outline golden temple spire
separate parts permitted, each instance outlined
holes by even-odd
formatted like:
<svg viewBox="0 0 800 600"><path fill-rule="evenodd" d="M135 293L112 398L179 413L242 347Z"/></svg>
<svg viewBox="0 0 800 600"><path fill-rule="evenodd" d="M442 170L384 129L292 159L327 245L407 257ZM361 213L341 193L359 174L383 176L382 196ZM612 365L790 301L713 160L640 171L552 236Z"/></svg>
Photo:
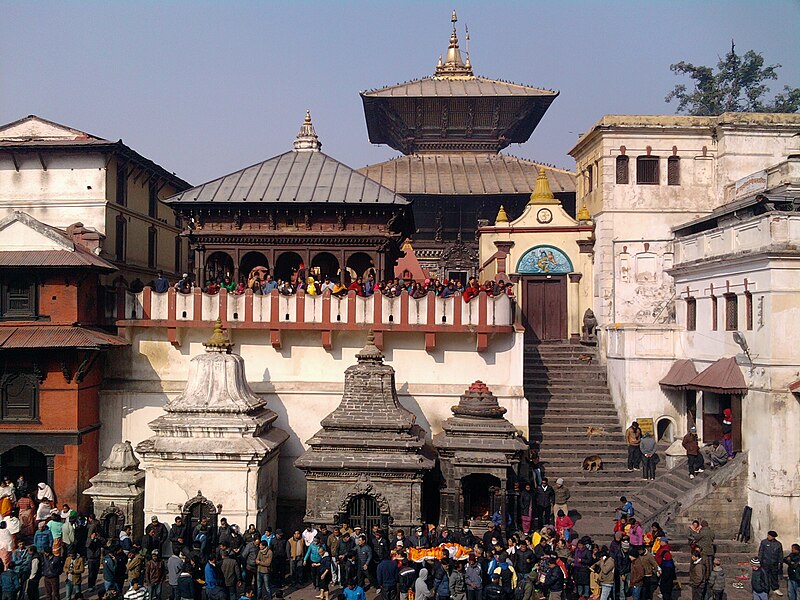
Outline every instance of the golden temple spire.
<svg viewBox="0 0 800 600"><path fill-rule="evenodd" d="M544 168L540 168L535 185L534 190L530 197L529 205L534 204L559 204L559 202L552 193Z"/></svg>
<svg viewBox="0 0 800 600"><path fill-rule="evenodd" d="M322 144L319 140L314 128L309 110L307 110L305 116L304 121L296 138L293 145L295 151L308 152L318 152L321 148Z"/></svg>
<svg viewBox="0 0 800 600"><path fill-rule="evenodd" d="M508 223L509 219L503 205L501 205L498 212L495 220L495 224L502 223Z"/></svg>
<svg viewBox="0 0 800 600"><path fill-rule="evenodd" d="M441 57L434 75L435 77L452 79L463 78L472 78L474 76L468 56L466 64L462 59L458 40L456 27L457 17L456 11L453 10L451 18L453 25L448 48L444 62L442 64Z"/></svg>

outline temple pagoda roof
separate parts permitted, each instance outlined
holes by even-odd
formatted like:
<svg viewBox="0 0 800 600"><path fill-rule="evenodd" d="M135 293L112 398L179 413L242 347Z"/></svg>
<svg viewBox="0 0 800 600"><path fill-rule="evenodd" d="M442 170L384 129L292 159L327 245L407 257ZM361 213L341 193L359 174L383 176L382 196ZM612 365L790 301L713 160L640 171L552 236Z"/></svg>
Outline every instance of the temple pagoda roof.
<svg viewBox="0 0 800 600"><path fill-rule="evenodd" d="M308 112L292 150L189 189L168 198L165 202L170 205L195 203L199 204L256 203L305 204L330 203L398 205L408 205L409 201L386 187L320 151L321 145L313 128Z"/></svg>
<svg viewBox="0 0 800 600"><path fill-rule="evenodd" d="M486 153L482 154L468 153L454 154L420 154L400 157L365 167L359 170L363 174L400 194L441 195L454 195L530 194L534 190L539 171L544 170L551 188L556 193L575 193L575 173L516 157L503 154Z"/></svg>
<svg viewBox="0 0 800 600"><path fill-rule="evenodd" d="M457 18L454 10L452 17L453 27L445 60L441 56L432 76L378 89L361 92L370 142L377 144L386 144L406 154L448 151L462 152L486 151L497 152L511 143L523 143L528 139L559 92L475 75L467 50L466 59L462 57L455 25Z"/></svg>

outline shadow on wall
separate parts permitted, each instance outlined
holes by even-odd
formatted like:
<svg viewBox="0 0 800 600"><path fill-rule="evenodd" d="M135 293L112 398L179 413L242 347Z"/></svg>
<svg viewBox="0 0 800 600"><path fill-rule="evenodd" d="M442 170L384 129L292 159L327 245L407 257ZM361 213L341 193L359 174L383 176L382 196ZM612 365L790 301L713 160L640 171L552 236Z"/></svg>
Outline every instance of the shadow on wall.
<svg viewBox="0 0 800 600"><path fill-rule="evenodd" d="M416 422L426 433L426 441L431 443L432 437L432 426L425 416L421 407L415 397L409 393L409 388L408 383L403 383L397 390L399 402L402 406L416 415Z"/></svg>

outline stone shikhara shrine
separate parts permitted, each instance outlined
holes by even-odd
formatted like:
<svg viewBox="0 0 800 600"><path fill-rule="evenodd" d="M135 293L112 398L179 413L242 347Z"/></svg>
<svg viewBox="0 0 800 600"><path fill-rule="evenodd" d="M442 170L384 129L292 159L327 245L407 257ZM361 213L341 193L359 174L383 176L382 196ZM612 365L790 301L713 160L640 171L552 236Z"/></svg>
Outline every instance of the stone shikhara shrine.
<svg viewBox="0 0 800 600"><path fill-rule="evenodd" d="M415 415L400 405L396 391L394 369L383 363L384 355L374 344L374 335L370 330L366 346L356 355L358 363L346 369L343 397L338 407L321 421L322 429L308 441L309 448L294 464L305 472L307 483L306 520L333 523L344 519L353 524L369 525L380 522L397 527L412 527L422 521L422 496L423 478L436 464L425 445L425 433L417 423Z"/></svg>

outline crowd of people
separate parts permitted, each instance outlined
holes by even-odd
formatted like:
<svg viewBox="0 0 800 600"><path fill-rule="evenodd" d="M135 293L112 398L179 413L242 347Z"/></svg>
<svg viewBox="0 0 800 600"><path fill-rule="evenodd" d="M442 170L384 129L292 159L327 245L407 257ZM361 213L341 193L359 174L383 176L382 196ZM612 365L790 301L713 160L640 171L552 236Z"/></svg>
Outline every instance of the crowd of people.
<svg viewBox="0 0 800 600"><path fill-rule="evenodd" d="M39 600L42 586L46 600L60 600L62 584L67 600L89 598L142 600L270 600L311 583L319 600L329 600L332 588L346 600L366 600L365 590L375 588L384 600L554 600L572 599L633 600L671 599L677 586L676 567L667 535L657 522L646 529L636 519L633 503L624 497L609 524L608 539L598 540L576 534L568 506L570 492L561 478L552 488L539 465L537 481L522 485L519 508L504 532L495 514L484 533L475 534L467 524L453 531L447 527L419 526L408 534L403 530L387 531L374 524L369 530L343 523L331 527L310 525L290 533L268 527L260 532L252 523L243 530L223 517L216 524L205 517L190 523L179 515L169 527L153 515L141 538L134 539L130 524L108 533L92 514L84 515L67 505L55 506L51 487L41 482L31 490L22 476L14 482L5 477L0 488L0 588L3 600ZM729 582L721 562L715 555L715 535L705 520L695 520L686 535L692 550L688 576L693 600L722 600L727 586L744 587L743 581ZM789 600L796 600L800 576L800 546L794 544L786 556L775 532L770 531L752 562L751 584L754 600L767 600L771 591L779 596L783 565L787 565Z"/></svg>
<svg viewBox="0 0 800 600"><path fill-rule="evenodd" d="M248 288L256 295L268 295L274 290L283 295L292 295L299 291L311 296L322 295L327 292L334 296L344 296L353 290L358 296L367 297L377 292L388 297L397 297L405 293L416 299L425 298L430 292L441 298L460 296L467 302L483 293L491 297L502 295L513 297L513 284L502 280L489 280L483 283L473 277L464 282L458 279L449 279L426 278L420 281L410 278L396 278L376 280L375 274L371 272L364 277L346 278L307 275L302 267L286 279L276 279L264 270L252 270L248 277L236 283L229 274L220 274L207 278L201 289L206 294L214 295L225 289L229 294L242 295ZM185 273L173 286L178 293L191 293L196 287L193 275ZM160 270L158 276L150 285L158 293L165 293L170 287L170 282Z"/></svg>
<svg viewBox="0 0 800 600"><path fill-rule="evenodd" d="M690 479L695 479L696 475L704 473L706 464L712 471L727 464L729 460L735 457L732 441L732 418L730 409L726 408L723 412L722 431L722 439L714 441L705 447L701 447L696 426L692 426L680 442L687 456L687 465ZM637 421L633 421L626 431L625 435L628 455L627 464L628 471L633 471L642 467L642 480L656 480L656 467L661 462L658 454L656 440L650 432L643 432Z"/></svg>

